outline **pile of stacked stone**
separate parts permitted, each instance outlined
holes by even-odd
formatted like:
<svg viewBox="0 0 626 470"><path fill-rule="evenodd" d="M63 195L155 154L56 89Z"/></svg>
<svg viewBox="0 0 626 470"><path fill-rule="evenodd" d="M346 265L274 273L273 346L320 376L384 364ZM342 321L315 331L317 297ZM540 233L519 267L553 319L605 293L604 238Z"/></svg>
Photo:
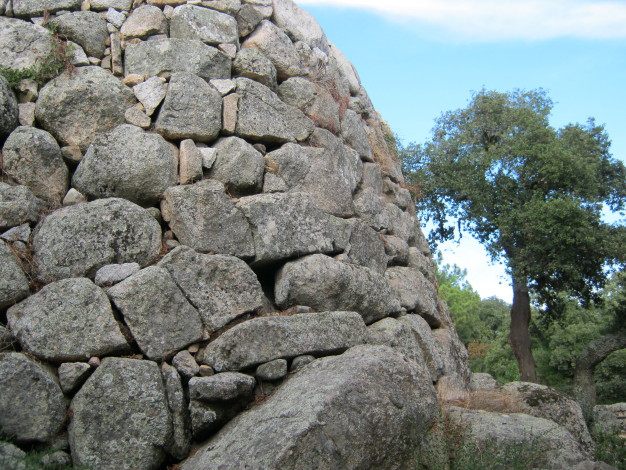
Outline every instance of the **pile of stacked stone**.
<svg viewBox="0 0 626 470"><path fill-rule="evenodd" d="M3 149L0 188L0 431L23 448L61 448L54 458L95 469L159 469L183 460L182 468L402 469L412 461L416 443L438 416L436 386L463 396L469 385L467 355L436 292L434 267L397 162L391 133L372 106L354 68L328 40L313 18L288 0L68 0L0 0L0 68L15 71L35 66L67 40L72 67L43 85L27 78L12 87L0 76L0 143ZM192 448L202 449L188 460Z"/></svg>

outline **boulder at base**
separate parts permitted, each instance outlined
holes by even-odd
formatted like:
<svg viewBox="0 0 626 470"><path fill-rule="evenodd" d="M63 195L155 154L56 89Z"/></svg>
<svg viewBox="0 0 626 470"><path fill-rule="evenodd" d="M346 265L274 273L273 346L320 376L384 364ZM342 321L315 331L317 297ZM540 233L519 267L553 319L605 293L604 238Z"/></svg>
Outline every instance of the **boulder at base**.
<svg viewBox="0 0 626 470"><path fill-rule="evenodd" d="M385 346L356 346L340 356L327 357L313 362L292 377L263 404L239 415L225 427L193 456L181 465L181 470L221 469L276 470L350 470L409 469L414 463L415 436L421 436L433 423L437 410L435 391L427 379L413 374L411 368L402 355Z"/></svg>

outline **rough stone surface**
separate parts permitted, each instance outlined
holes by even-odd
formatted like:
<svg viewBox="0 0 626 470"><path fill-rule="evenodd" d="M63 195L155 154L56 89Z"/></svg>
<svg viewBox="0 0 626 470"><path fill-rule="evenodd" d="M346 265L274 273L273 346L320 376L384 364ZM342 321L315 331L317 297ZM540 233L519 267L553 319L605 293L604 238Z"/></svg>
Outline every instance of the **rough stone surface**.
<svg viewBox="0 0 626 470"><path fill-rule="evenodd" d="M193 377L198 374L199 370L199 366L192 355L187 350L183 350L175 355L172 360L172 366L174 366L180 375L185 381L189 381Z"/></svg>
<svg viewBox="0 0 626 470"><path fill-rule="evenodd" d="M166 96L166 88L163 77L151 77L150 78L134 86L133 87L133 92L137 98L144 107L147 116L151 116Z"/></svg>
<svg viewBox="0 0 626 470"><path fill-rule="evenodd" d="M2 16L0 19L0 50L2 50L0 57L0 66L17 70L33 66L39 59L48 55L51 50L51 33L47 29L29 22Z"/></svg>
<svg viewBox="0 0 626 470"><path fill-rule="evenodd" d="M183 463L182 470L198 470L209 466L228 468L246 468L257 470L306 470L321 469L370 470L388 468L410 468L416 437L420 435L433 423L436 412L436 398L431 385L414 374L403 357L389 348L373 346L359 346L351 349L342 355L320 359L309 365L291 378L266 401L254 409L235 418L195 455ZM367 413L353 412L367 409Z"/></svg>
<svg viewBox="0 0 626 470"><path fill-rule="evenodd" d="M335 46L329 43L329 48L330 56L336 61L340 73L348 82L350 92L352 96L357 96L360 91L360 79L357 72L354 67L341 51Z"/></svg>
<svg viewBox="0 0 626 470"><path fill-rule="evenodd" d="M69 277L93 276L98 269L106 264L133 262L146 266L157 257L161 248L161 231L159 225L150 214L137 205L122 199L110 198L60 209L49 215L41 224L33 239L34 258L37 264L40 278L48 282Z"/></svg>
<svg viewBox="0 0 626 470"><path fill-rule="evenodd" d="M172 38L176 38L200 40L204 43L211 45L218 45L224 43L238 43L237 21L232 16L214 10L188 4L179 6L175 8L170 22L170 33Z"/></svg>
<svg viewBox="0 0 626 470"><path fill-rule="evenodd" d="M270 18L273 12L272 0L245 0L237 14L237 23L240 37L248 36L262 20Z"/></svg>
<svg viewBox="0 0 626 470"><path fill-rule="evenodd" d="M124 124L117 127L112 131L96 138L80 163L72 179L73 187L92 198L120 197L142 205L150 205L158 202L164 191L177 183L177 174L178 160L170 145L158 134L148 133L135 126Z"/></svg>
<svg viewBox="0 0 626 470"><path fill-rule="evenodd" d="M312 48L317 48L327 54L329 50L328 41L322 29L312 15L298 6L291 0L274 0L273 5L274 9L272 18L276 25L283 29L294 42L299 41L303 41Z"/></svg>
<svg viewBox="0 0 626 470"><path fill-rule="evenodd" d="M94 283L99 286L107 286L115 284L127 278L136 273L140 270L140 265L137 263L124 263L122 264L114 264L102 266L96 273Z"/></svg>
<svg viewBox="0 0 626 470"><path fill-rule="evenodd" d="M242 198L237 205L251 224L256 255L255 262L259 264L272 262L316 252L329 253L336 251L336 241L338 237L338 227L332 218L318 209L312 199L304 193L296 193L284 194L277 193L257 195Z"/></svg>
<svg viewBox="0 0 626 470"><path fill-rule="evenodd" d="M39 213L44 207L44 202L35 196L29 188L21 185L13 186L0 182L0 230L4 230L8 228L17 226L27 222L32 223L38 220Z"/></svg>
<svg viewBox="0 0 626 470"><path fill-rule="evenodd" d="M335 260L325 255L315 254L288 263L278 272L275 289L276 302L282 309L295 305L306 305L318 310L347 310L359 312L367 324L400 310L400 305L383 277L369 269Z"/></svg>
<svg viewBox="0 0 626 470"><path fill-rule="evenodd" d="M78 11L61 15L50 21L51 27L56 28L59 35L68 39L80 45L88 56L99 58L101 59L104 55L104 51L106 47L105 43L108 36L106 21L100 14L90 11Z"/></svg>
<svg viewBox="0 0 626 470"><path fill-rule="evenodd" d="M64 363L59 366L58 371L60 386L64 393L69 394L73 393L75 391L83 384L90 374L92 369L89 364L82 362L74 362L70 363Z"/></svg>
<svg viewBox="0 0 626 470"><path fill-rule="evenodd" d="M397 237L390 235L382 237L386 255L388 258L388 265L391 266L397 265L404 266L417 267L417 266L409 264L409 253L410 249L407 243L403 240ZM433 281L430 277L426 276L428 280Z"/></svg>
<svg viewBox="0 0 626 470"><path fill-rule="evenodd" d="M387 257L385 252L385 248L380 235L363 222L356 219L352 224L351 234L346 252L351 263L366 267L379 274L384 274L387 266Z"/></svg>
<svg viewBox="0 0 626 470"><path fill-rule="evenodd" d="M80 67L70 74L66 72L49 82L41 89L36 105L36 116L39 123L64 145L78 145L84 153L97 135L110 130L125 121L124 114L127 108L133 105L135 101L132 91L111 74L99 67Z"/></svg>
<svg viewBox="0 0 626 470"><path fill-rule="evenodd" d="M262 188L264 168L265 166L263 156L250 144L244 140L237 137L228 137L219 140L214 146L217 150L216 159L212 166L210 177L218 180L222 182L229 193L234 196L258 193Z"/></svg>
<svg viewBox="0 0 626 470"><path fill-rule="evenodd" d="M0 142L14 130L19 124L19 112L18 103L14 93L9 86L7 80L2 76L0 76ZM2 23L0 23L1 28Z"/></svg>
<svg viewBox="0 0 626 470"><path fill-rule="evenodd" d="M217 371L240 370L276 359L294 357L304 354L329 353L340 351L364 342L366 330L361 318L355 312L324 312L287 316L267 317L251 319L228 330L207 346L202 356L198 358L201 363L210 365Z"/></svg>
<svg viewBox="0 0 626 470"><path fill-rule="evenodd" d="M161 371L165 387L170 414L172 418L172 435L170 441L167 445L166 449L170 455L177 459L182 459L187 456L191 447L191 422L184 390L181 381L181 377L175 368L164 362L161 366Z"/></svg>
<svg viewBox="0 0 626 470"><path fill-rule="evenodd" d="M290 368L290 372L294 372L298 370L315 361L315 356L311 355L302 355L294 358L291 363Z"/></svg>
<svg viewBox="0 0 626 470"><path fill-rule="evenodd" d="M161 34L166 34L168 31L168 25L167 20L160 8L152 5L143 5L133 10L128 18L121 27L120 32L124 38L146 38L152 35Z"/></svg>
<svg viewBox="0 0 626 470"><path fill-rule="evenodd" d="M67 410L67 404L57 380L51 371L20 353L0 353L0 430L4 435L11 436L18 442L48 442L60 432L65 422Z"/></svg>
<svg viewBox="0 0 626 470"><path fill-rule="evenodd" d="M241 77L236 79L237 87L237 93L239 97L237 122L235 131L237 135L257 141L282 143L290 141L303 141L313 132L313 122L298 109L287 104L280 100L277 95L268 88L259 83L249 79Z"/></svg>
<svg viewBox="0 0 626 470"><path fill-rule="evenodd" d="M189 385L189 391L190 399L207 402L222 401L228 401L243 398L251 398L256 382L253 376L235 372L224 372L208 377L195 377L190 380Z"/></svg>
<svg viewBox="0 0 626 470"><path fill-rule="evenodd" d="M498 387L498 383L490 374L486 373L472 373L470 380L470 391L485 390L496 390Z"/></svg>
<svg viewBox="0 0 626 470"><path fill-rule="evenodd" d="M341 123L339 115L340 106L333 97L331 92L332 88L324 82L320 83L314 83L302 77L292 77L280 84L278 91L279 97L285 102L302 110L306 115L312 119L316 126L324 128L338 135L341 130Z"/></svg>
<svg viewBox="0 0 626 470"><path fill-rule="evenodd" d="M191 303L198 311L206 328L211 331L221 328L231 321L245 313L256 310L261 308L263 303L263 292L260 284L254 272L248 267L246 263L236 257L224 255L202 255L187 247L182 246L175 249L159 262L159 266L167 269L176 283Z"/></svg>
<svg viewBox="0 0 626 470"><path fill-rule="evenodd" d="M345 140L347 144L358 152L360 157L366 160L371 160L372 156L372 150L364 127L364 123L358 115L353 110L347 110L341 122L341 135Z"/></svg>
<svg viewBox="0 0 626 470"><path fill-rule="evenodd" d="M29 224L22 224L11 229L1 234L0 235L0 239L11 243L19 241L25 243L29 242L31 231Z"/></svg>
<svg viewBox="0 0 626 470"><path fill-rule="evenodd" d="M419 269L427 280L431 282L435 282L436 278L436 268L431 256L427 255L423 253L419 249L414 247L410 247L408 251L408 267Z"/></svg>
<svg viewBox="0 0 626 470"><path fill-rule="evenodd" d="M429 325L421 316L413 314L408 314L397 319L400 323L409 326L422 351L426 366L434 383L438 379L444 374L444 360L441 355L439 345L436 340Z"/></svg>
<svg viewBox="0 0 626 470"><path fill-rule="evenodd" d="M39 358L55 362L86 360L90 357L129 352L129 347L116 322L109 302L104 292L89 280L84 278L71 278L52 283L44 287L38 292L8 310L7 317L12 330L24 349Z"/></svg>
<svg viewBox="0 0 626 470"><path fill-rule="evenodd" d="M275 89L277 85L277 76L276 69L271 61L257 49L251 48L240 49L233 63L233 72L236 75L254 80L266 86L271 89Z"/></svg>
<svg viewBox="0 0 626 470"><path fill-rule="evenodd" d="M543 385L523 382L512 382L504 385L502 389L516 395L521 406L521 412L537 417L553 421L567 429L579 442L583 450L588 456L592 455L594 445L586 425L580 406L576 401L562 393Z"/></svg>
<svg viewBox="0 0 626 470"><path fill-rule="evenodd" d="M569 431L552 421L519 413L504 414L479 410L468 410L455 407L451 407L446 410L446 416L454 423L462 424L468 431L470 440L480 446L489 443L498 447L523 445L524 441L529 442L536 447L542 447L535 450L541 458L540 467L550 470L569 470L586 458L579 445Z"/></svg>
<svg viewBox="0 0 626 470"><path fill-rule="evenodd" d="M471 373L469 367L469 356L465 347L452 327L440 328L431 331L435 340L438 345L439 353L443 363L443 375L457 377L462 388L469 389L469 382Z"/></svg>
<svg viewBox="0 0 626 470"><path fill-rule="evenodd" d="M384 273L391 288L400 299L401 305L409 311L414 311L424 317L431 327L438 328L441 324L441 316L438 310L436 292L434 286L428 281L424 277L420 271L412 268L402 267L391 267Z"/></svg>
<svg viewBox="0 0 626 470"><path fill-rule="evenodd" d="M288 367L287 361L284 359L278 359L259 365L255 371L255 375L258 379L266 381L273 381L281 379L287 375Z"/></svg>
<svg viewBox="0 0 626 470"><path fill-rule="evenodd" d="M61 149L53 137L46 131L32 127L20 126L12 132L5 142L2 151L3 163L2 170L20 184L27 186L32 191L34 195L44 200L53 206L59 206L63 197L67 192L69 184L69 172L61 155Z"/></svg>
<svg viewBox="0 0 626 470"><path fill-rule="evenodd" d="M80 9L80 0L54 0L50 1L40 0L13 0L12 4L13 10L13 14L17 17L21 17L26 18L42 16L46 10L51 14L61 10L75 10Z"/></svg>
<svg viewBox="0 0 626 470"><path fill-rule="evenodd" d="M203 174L202 165L202 155L192 139L186 139L180 142L179 159L179 180L180 184L190 184L202 178Z"/></svg>
<svg viewBox="0 0 626 470"><path fill-rule="evenodd" d="M198 40L193 40L172 38L140 42L127 47L125 53L125 75L134 74L153 76L178 72L192 73L206 79L221 79L230 78L231 60L215 48L207 45Z"/></svg>
<svg viewBox="0 0 626 470"><path fill-rule="evenodd" d="M118 358L105 358L74 398L71 407L73 414L69 429L69 437L74 465L82 465L103 470L133 469L140 470L154 470L160 467L165 458L164 449L172 433L171 417L162 378L157 364L152 362Z"/></svg>
<svg viewBox="0 0 626 470"><path fill-rule="evenodd" d="M9 247L4 241L0 241L0 309L5 308L17 302L25 297L29 294L29 282L17 259Z"/></svg>
<svg viewBox="0 0 626 470"><path fill-rule="evenodd" d="M107 293L115 305L119 309L143 353L152 360L161 360L174 355L177 351L203 337L203 325L197 310L188 302L166 269L151 266L108 289Z"/></svg>
<svg viewBox="0 0 626 470"><path fill-rule="evenodd" d="M98 11L107 10L111 8L121 11L129 11L133 3L132 0L90 0L90 5L92 9Z"/></svg>
<svg viewBox="0 0 626 470"><path fill-rule="evenodd" d="M199 76L189 73L175 73L170 80L168 90L155 124L155 131L170 139L183 139L188 138L203 142L213 141L219 133L222 126L221 119L222 98L218 91Z"/></svg>
<svg viewBox="0 0 626 470"><path fill-rule="evenodd" d="M225 193L223 184L214 180L204 180L192 185L179 186L170 188L165 192L161 207L164 218L169 223L172 230L180 242L200 252L210 252L233 255L240 257L254 257L254 244L249 224L242 213L234 205Z"/></svg>

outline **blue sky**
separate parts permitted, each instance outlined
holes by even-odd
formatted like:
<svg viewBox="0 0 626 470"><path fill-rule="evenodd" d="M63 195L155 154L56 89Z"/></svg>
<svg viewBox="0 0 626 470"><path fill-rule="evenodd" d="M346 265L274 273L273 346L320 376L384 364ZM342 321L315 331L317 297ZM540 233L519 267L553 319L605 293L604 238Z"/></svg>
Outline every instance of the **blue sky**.
<svg viewBox="0 0 626 470"><path fill-rule="evenodd" d="M560 127L570 122L583 122L590 116L605 125L611 139L613 155L626 162L626 1L563 0L295 0L317 19L331 42L338 46L355 66L376 108L404 141L424 142L428 138L436 117L444 111L466 107L472 92L483 88L501 91L544 88L555 103L551 120L553 126ZM444 260L467 269L469 282L484 297L496 295L510 302L512 293L502 267L490 265L481 246L466 235L460 245L449 244L443 248Z"/></svg>

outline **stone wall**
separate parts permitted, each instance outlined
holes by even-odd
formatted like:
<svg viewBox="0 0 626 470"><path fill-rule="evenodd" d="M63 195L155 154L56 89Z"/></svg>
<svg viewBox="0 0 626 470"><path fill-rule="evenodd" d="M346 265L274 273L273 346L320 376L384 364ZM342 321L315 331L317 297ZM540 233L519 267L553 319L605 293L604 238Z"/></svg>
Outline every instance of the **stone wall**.
<svg viewBox="0 0 626 470"><path fill-rule="evenodd" d="M434 266L399 169L392 134L373 107L352 65L327 39L314 18L288 0L76 0L0 0L0 67L18 70L41 62L61 41L69 40L73 67L44 84L25 79L13 88L0 77L2 176L0 188L0 430L23 448L62 448L58 457L94 469L160 469L182 461L182 469L402 469L412 461L416 443L438 417L436 385L441 393L464 396L470 382L467 355L436 292Z"/></svg>

